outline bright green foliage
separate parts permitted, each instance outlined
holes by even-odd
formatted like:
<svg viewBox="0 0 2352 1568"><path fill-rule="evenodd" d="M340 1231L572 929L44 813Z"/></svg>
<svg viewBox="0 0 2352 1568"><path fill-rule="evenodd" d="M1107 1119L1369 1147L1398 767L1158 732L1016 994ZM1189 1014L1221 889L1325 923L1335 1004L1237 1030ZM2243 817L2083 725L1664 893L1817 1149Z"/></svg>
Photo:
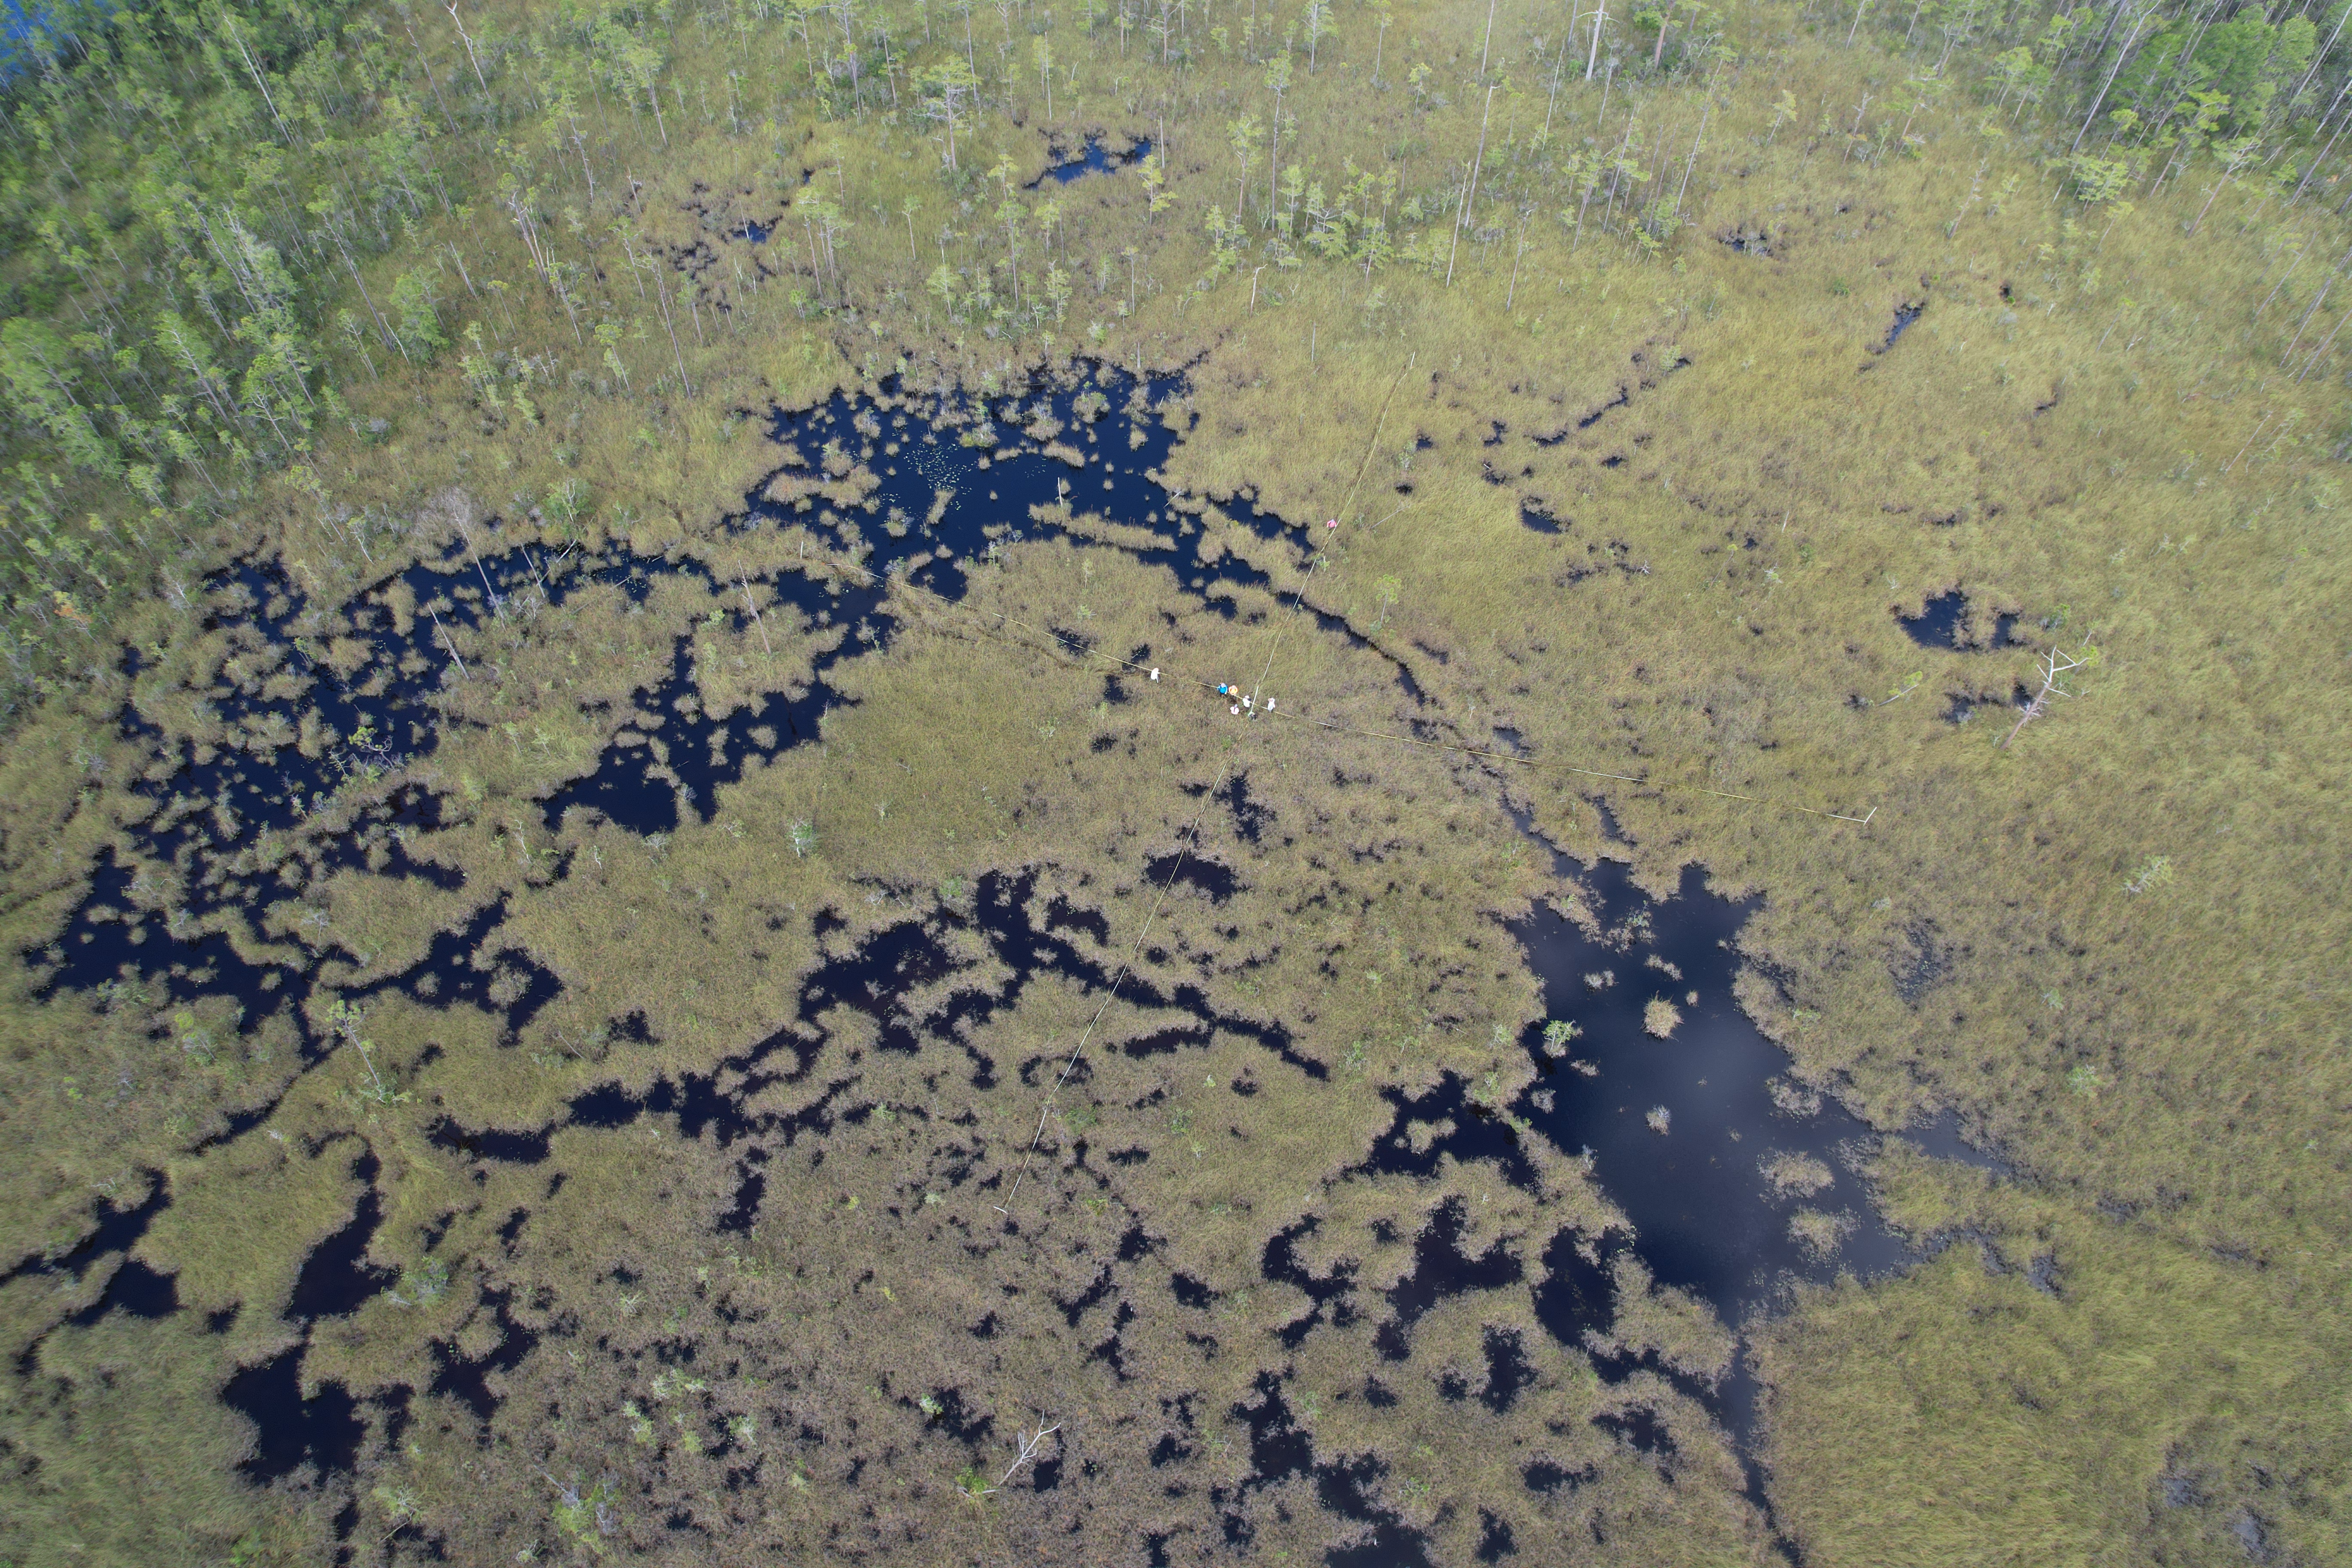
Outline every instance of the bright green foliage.
<svg viewBox="0 0 2352 1568"><path fill-rule="evenodd" d="M35 418L56 442L61 456L79 469L110 477L121 471L121 457L114 446L99 433L79 389L79 374L72 347L56 331L42 321L16 318L0 326L0 374L5 377L12 404L18 416Z"/></svg>
<svg viewBox="0 0 2352 1568"><path fill-rule="evenodd" d="M2257 7L2208 26L2201 18L2184 16L2154 34L2116 83L2118 97L2129 102L2146 122L2161 127L2185 98L2203 91L2221 102L2233 127L2248 131L2259 127L2282 87L2292 87L2311 60L2316 26L2306 16L2294 16L2273 27Z"/></svg>
<svg viewBox="0 0 2352 1568"><path fill-rule="evenodd" d="M403 273L394 283L390 298L402 343L412 357L428 365L448 341L441 329L436 296L429 275L411 271Z"/></svg>

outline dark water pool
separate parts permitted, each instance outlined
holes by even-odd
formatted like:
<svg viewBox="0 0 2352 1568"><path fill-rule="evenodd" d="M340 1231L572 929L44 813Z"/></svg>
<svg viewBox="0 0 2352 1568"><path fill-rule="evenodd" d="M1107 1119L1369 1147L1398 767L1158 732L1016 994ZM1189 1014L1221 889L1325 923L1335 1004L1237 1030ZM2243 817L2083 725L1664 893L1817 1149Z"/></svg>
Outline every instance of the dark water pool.
<svg viewBox="0 0 2352 1568"><path fill-rule="evenodd" d="M894 579L953 603L964 597L971 574L1008 545L1059 538L1167 569L1181 586L1229 618L1237 614L1236 590L1274 586L1269 574L1227 552L1211 563L1199 559L1197 503L1183 505L1157 479L1179 434L1156 412L1175 385L1104 374L1076 385L1035 390L958 406L894 407L847 395L776 422L772 437L795 458L778 472L812 478L845 460L865 463L878 483L860 507L755 500L734 527L803 526L815 533L830 553L808 563L791 562L759 583L766 615L798 615L807 625L845 628L843 637L815 658L813 681L714 720L683 700L694 690L690 638L680 637L667 681L650 694L629 734L607 751L594 773L554 793L542 808L551 831L575 807L590 808L641 834L674 830L683 807L709 821L719 788L740 778L751 760L817 740L825 713L844 701L823 677L839 663L886 647L898 626L887 608ZM1060 502L1135 529L1115 546L1031 512ZM1258 535L1303 553L1307 546L1286 521L1244 500L1222 509ZM1080 628L1055 626L1051 634L1072 652L1092 644ZM632 571L702 571L691 559L632 566ZM1337 617L1316 614L1321 628L1370 647ZM656 764L644 738L657 735L668 757ZM1131 660L1150 658L1150 645L1114 651ZM1397 666L1400 689L1418 701L1408 674ZM748 611L730 611L742 632L752 631ZM1106 697L1124 697L1114 678Z"/></svg>
<svg viewBox="0 0 2352 1568"><path fill-rule="evenodd" d="M1614 1309L1606 1264L1629 1247L1659 1284L1690 1291L1732 1327L1773 1309L1790 1282L1891 1273L1920 1256L1884 1224L1853 1166L1881 1142L1874 1128L1790 1076L1790 1058L1739 1010L1731 987L1741 964L1736 937L1751 909L1708 891L1697 868L1686 868L1675 896L1655 901L1633 886L1628 867L1607 859L1589 867L1559 856L1557 869L1581 889L1598 934L1547 906L1511 927L1543 987L1548 1016L1524 1037L1544 1075L1513 1109L1564 1152L1588 1156L1597 1184L1625 1215L1633 1233L1554 1242L1536 1300L1546 1327L1563 1342L1580 1343L1588 1330L1604 1335ZM1752 1436L1758 1391L1743 1359L1712 1389L1676 1375L1743 1442ZM1990 1165L1946 1120L1901 1133L1934 1156ZM1605 1355L1595 1360L1604 1378L1622 1378L1636 1363ZM1751 1493L1761 1502L1761 1476L1750 1464ZM1676 1016L1652 1015L1662 1003Z"/></svg>
<svg viewBox="0 0 2352 1568"><path fill-rule="evenodd" d="M1888 331L1882 343L1874 349L1874 353L1883 354L1890 351L1907 329L1920 318L1925 309L1924 301L1904 303L1897 306Z"/></svg>
<svg viewBox="0 0 2352 1568"><path fill-rule="evenodd" d="M184 1003L220 994L236 999L246 1032L302 992L292 966L247 962L220 925L262 946L255 916L293 887L354 867L454 883L457 874L408 857L409 841L440 824L440 798L416 771L438 749L443 690L482 676L465 668L452 634L529 620L591 583L611 583L642 601L656 575L684 573L727 595L698 559L549 552L529 543L477 552L499 534L493 519L443 552L362 594L339 626L276 564L236 563L207 583L207 624L230 628L244 657L201 694L230 730L279 738L205 752L165 738L133 701L122 713L126 736L153 736L158 754L138 788L155 809L123 830L133 858L102 853L91 890L54 942L28 954L45 993L120 985ZM734 526L805 525L830 547L824 560L788 563L754 584L762 610L842 629L806 686L713 720L693 701L692 636L678 637L667 672L593 773L554 792L541 808L551 831L580 807L642 834L674 830L683 809L709 821L719 789L754 758L816 740L824 713L840 700L822 678L835 664L886 647L896 623L884 608L894 575L950 600L962 597L970 572L1005 544L1071 533L1028 512L1059 500L1145 528L1157 542L1131 550L1231 616L1236 588L1270 586L1266 574L1228 553L1204 565L1192 547L1199 525L1153 478L1177 436L1156 415L1173 383L1137 384L1108 373L1075 385L1023 392L960 407L914 410L846 397L776 421L775 438L797 461L782 471L815 474L841 455L870 462L881 484L862 508L796 510L755 498ZM410 979L457 995L480 990L447 952ZM367 647L358 668L331 668L317 660L319 644L338 629ZM1268 540L1286 531L1283 521L1244 501L1230 510ZM296 933L320 953L341 951L324 927ZM395 587L417 606L404 632L390 607ZM324 747L295 744L307 723L336 737ZM728 612L747 637L755 617L740 605Z"/></svg>
<svg viewBox="0 0 2352 1568"><path fill-rule="evenodd" d="M1655 903L1633 887L1625 866L1606 860L1589 868L1570 866L1606 930L1597 939L1552 908L1543 908L1512 928L1543 984L1549 1021L1571 1022L1580 1033L1550 1056L1541 1025L1530 1027L1527 1042L1546 1070L1538 1088L1516 1110L1566 1152L1590 1152L1596 1179L1635 1227L1637 1251L1660 1280L1706 1299L1729 1323L1769 1303L1782 1278L1822 1278L1841 1267L1870 1273L1902 1262L1904 1243L1877 1225L1860 1181L1846 1167L1851 1152L1874 1137L1867 1124L1785 1077L1790 1059L1739 1011L1731 988L1740 960L1732 943L1749 910L1706 891L1701 871L1687 868L1676 897ZM1853 1215L1857 1225L1835 1250L1820 1254L1790 1234L1794 1199L1775 1194L1762 1169L1774 1155L1817 1160L1828 1182L1802 1200L1802 1207ZM1680 1015L1664 1039L1649 1032L1644 1013L1662 1002Z"/></svg>
<svg viewBox="0 0 2352 1568"><path fill-rule="evenodd" d="M1089 138L1079 154L1052 164L1026 188L1036 189L1047 179L1065 184L1091 173L1106 173L1140 163L1150 154L1152 144L1149 139L1139 139L1123 154L1110 153L1099 138Z"/></svg>
<svg viewBox="0 0 2352 1568"><path fill-rule="evenodd" d="M1916 645L1927 647L1969 648L1966 626L1969 600L1963 591L1955 588L1926 598L1917 616L1897 616L1897 623ZM2012 614L1997 614L1990 647L1998 648L2011 644L2018 616Z"/></svg>
<svg viewBox="0 0 2352 1568"><path fill-rule="evenodd" d="M1745 1449L1753 1438L1759 1390L1743 1357L1712 1383L1610 1343L1622 1306L1614 1264L1630 1254L1658 1285L1688 1291L1735 1329L1777 1309L1793 1282L1891 1273L1922 1256L1883 1224L1854 1166L1884 1142L1874 1130L1789 1076L1790 1059L1736 1005L1737 934L1752 909L1709 892L1698 869L1688 869L1673 897L1655 900L1633 887L1625 864L1557 858L1557 869L1580 889L1587 925L1543 906L1510 927L1542 984L1548 1016L1522 1037L1540 1072L1537 1082L1508 1107L1489 1106L1458 1078L1416 1098L1391 1092L1397 1120L1362 1167L1383 1175L1432 1176L1448 1161L1491 1161L1508 1180L1535 1184L1522 1139L1536 1136L1590 1162L1595 1181L1629 1223L1594 1237L1563 1229L1526 1261L1500 1246L1475 1253L1461 1244L1465 1215L1442 1207L1414 1241L1414 1267L1382 1296L1366 1300L1347 1268L1318 1278L1299 1267L1293 1247L1316 1224L1307 1220L1269 1245L1262 1271L1307 1292L1315 1304L1284 1336L1294 1344L1317 1324L1377 1316L1374 1348L1384 1360L1404 1361L1416 1321L1444 1298L1530 1282L1540 1323L1554 1341L1586 1351L1605 1384L1620 1384L1638 1369L1657 1373L1708 1410ZM1489 1334L1484 1385L1458 1390L1504 1409L1526 1378L1530 1349L1507 1334ZM1676 1447L1663 1419L1639 1406L1602 1422L1632 1447L1664 1456ZM1992 1165L1944 1120L1901 1133L1933 1156ZM1381 1532L1391 1553L1362 1561L1409 1563L1424 1545L1391 1521ZM1769 1510L1762 1469L1746 1458L1749 1499ZM1572 1479L1528 1472L1527 1485L1538 1491ZM1671 1005L1676 1016L1653 1016L1653 1003Z"/></svg>

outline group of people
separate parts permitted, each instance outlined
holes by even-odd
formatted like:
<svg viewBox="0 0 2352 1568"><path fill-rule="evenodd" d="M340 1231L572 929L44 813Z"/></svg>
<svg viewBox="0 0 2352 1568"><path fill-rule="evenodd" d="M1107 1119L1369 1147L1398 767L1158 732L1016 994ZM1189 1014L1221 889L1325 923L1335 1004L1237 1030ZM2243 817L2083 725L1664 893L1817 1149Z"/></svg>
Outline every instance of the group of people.
<svg viewBox="0 0 2352 1568"><path fill-rule="evenodd" d="M1255 697L1242 692L1238 686L1228 683L1221 683L1215 689L1217 694L1229 700L1231 714L1239 715L1247 710L1255 711L1256 707ZM1276 706L1275 700L1269 698L1264 706L1267 711L1273 711Z"/></svg>
<svg viewBox="0 0 2352 1568"><path fill-rule="evenodd" d="M1238 717L1246 711L1255 713L1258 706L1255 696L1244 693L1238 686L1230 682L1217 684L1214 689L1216 694L1228 700L1230 713ZM1264 705L1265 711L1276 711L1276 700L1268 697ZM1150 670L1150 679L1156 682L1160 678L1160 668L1154 668ZM1326 529L1337 529L1339 521L1335 518L1327 521Z"/></svg>
<svg viewBox="0 0 2352 1568"><path fill-rule="evenodd" d="M1236 716L1243 714L1245 710L1253 712L1258 710L1255 695L1244 694L1237 685L1231 683L1219 683L1214 689L1216 694L1229 700L1229 712ZM1156 683L1160 679L1161 671L1155 666L1149 671L1149 679ZM1264 710L1269 712L1276 710L1276 700L1268 697L1264 705Z"/></svg>

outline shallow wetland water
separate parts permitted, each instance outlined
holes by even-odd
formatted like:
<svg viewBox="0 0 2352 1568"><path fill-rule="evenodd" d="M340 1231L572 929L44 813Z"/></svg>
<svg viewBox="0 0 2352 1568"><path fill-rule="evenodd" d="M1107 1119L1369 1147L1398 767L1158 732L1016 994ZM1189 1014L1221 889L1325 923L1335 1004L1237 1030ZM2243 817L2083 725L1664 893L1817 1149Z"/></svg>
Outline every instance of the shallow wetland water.
<svg viewBox="0 0 2352 1568"><path fill-rule="evenodd" d="M438 697L459 674L457 634L532 620L597 587L641 606L665 574L699 581L744 637L791 626L818 634L807 679L711 717L700 698L691 626L591 769L539 803L544 833L600 823L645 837L705 823L750 765L819 742L828 712L849 703L827 677L892 645L896 582L957 603L981 563L1019 543L1055 539L1167 570L1202 606L1234 617L1239 592L1270 590L1269 574L1230 552L1201 559L1199 510L1155 480L1179 432L1151 413L1175 388L1096 382L1001 400L936 424L919 405L844 399L772 423L783 464L731 529L803 528L815 545L755 581L718 575L700 556L461 546L380 583L349 608L332 663L302 588L272 570L244 566L208 584L208 611L244 647L250 670L205 695L226 729L277 741L163 747L140 789L154 810L123 830L135 866L107 851L57 942L25 955L48 991L147 993L185 1008L226 1000L241 1035L278 1020L312 1067L330 1052L305 1005L331 963L341 994L490 1013L509 1045L525 1037L562 984L509 936L505 896L436 936L419 962L354 984L373 956L256 923L266 900L347 870L461 887L457 872L410 851L443 824ZM1608 1348L1627 1258L1733 1326L1770 1308L1788 1281L1898 1268L1916 1255L1879 1222L1854 1167L1876 1136L1837 1105L1784 1077L1787 1061L1734 1001L1743 908L1707 892L1696 868L1663 902L1639 892L1619 862L1554 866L1582 900L1578 920L1542 905L1508 929L1542 986L1548 1017L1521 1037L1538 1076L1507 1108L1477 1101L1458 1076L1419 1097L1392 1092L1396 1126L1364 1152L1366 1176L1421 1178L1453 1162L1491 1161L1513 1181L1535 1183L1523 1138L1581 1161L1632 1227L1588 1237L1564 1228L1522 1257L1462 1247L1463 1215L1441 1205L1415 1237L1413 1267L1375 1302L1343 1271L1317 1274L1298 1259L1309 1226L1275 1236L1259 1270L1314 1302L1281 1336L1294 1346L1319 1326L1378 1319L1377 1353L1402 1362L1415 1324L1451 1298L1527 1284L1544 1330L1614 1384L1644 1369L1668 1379L1745 1441L1756 1393L1741 1366L1712 1384ZM715 1231L746 1236L778 1199L788 1156L866 1124L877 1108L845 1081L789 1111L761 1104L763 1090L806 1079L853 1018L878 1054L900 1053L982 1091L1036 1074L977 1043L1036 985L1118 997L1160 1023L1115 1047L1139 1062L1241 1039L1311 1081L1330 1070L1297 1047L1291 1026L1222 1007L1206 986L1118 976L1132 934L1013 874L992 873L955 899L874 929L801 977L797 1012L764 1039L634 1093L611 1081L573 1095L562 1118L540 1129L433 1123L430 1142L484 1168L546 1165L557 1135L661 1120L733 1162L737 1188ZM259 1431L243 1471L254 1482L352 1472L370 1441L389 1447L409 1421L409 1390L362 1399L302 1372L310 1327L409 1287L369 1251L383 1217L374 1155L360 1155L358 1210L308 1257L283 1315L306 1336L232 1378L221 1396ZM1382 1466L1319 1447L1286 1377L1268 1373L1233 1414L1248 1430L1246 1469L1222 1495L1228 1538L1246 1541L1249 1500L1296 1479L1360 1534L1327 1560L1355 1566L1429 1562L1427 1539L1380 1491ZM97 1231L70 1253L24 1270L112 1276L78 1321L182 1312L173 1279L125 1256L170 1199L160 1176L142 1200L101 1206ZM509 1374L541 1346L506 1286L482 1292L490 1334L436 1345L430 1388L490 1421ZM1163 856L1149 876L1215 909L1244 885L1233 865ZM1537 1377L1528 1344L1489 1333L1484 1399L1499 1411ZM1275 816L1238 775L1218 795L1240 842L1256 847ZM1303 562L1302 533L1241 500L1225 515ZM1673 1439L1637 1410L1611 1428L1638 1450L1673 1452ZM1906 627L1923 642L1958 637L1956 595ZM866 481L860 505L820 504L820 485L855 471ZM212 1144L261 1137L267 1106L228 1117ZM1915 1134L1936 1155L1976 1159L1945 1128ZM1304 610L1321 634L1371 647L1339 617ZM1164 1289L1188 1309L1212 1293L1179 1271ZM1055 178L1115 166L1094 142ZM1105 706L1132 701L1133 672L1104 678ZM1537 1463L1524 1482L1539 1492L1574 1479ZM1123 1162L1129 1152L1077 1139L1076 1158ZM305 724L332 729L334 744L299 747ZM1067 649L1089 642L1077 624L1048 630ZM1398 664L1398 695L1418 711L1420 690ZM132 706L126 732L163 735ZM1059 1459L1023 1485L1059 1485Z"/></svg>

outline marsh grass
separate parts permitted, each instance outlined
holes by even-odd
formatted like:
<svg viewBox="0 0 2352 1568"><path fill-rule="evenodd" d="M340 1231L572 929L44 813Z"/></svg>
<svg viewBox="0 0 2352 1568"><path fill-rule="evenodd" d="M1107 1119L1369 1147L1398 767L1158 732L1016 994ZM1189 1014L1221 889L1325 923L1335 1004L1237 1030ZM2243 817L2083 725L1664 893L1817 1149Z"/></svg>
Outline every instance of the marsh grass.
<svg viewBox="0 0 2352 1568"><path fill-rule="evenodd" d="M2281 1464L2315 1478L2332 1469L2332 1438L2291 1412L2342 1396L2341 1358L2289 1302L2314 1285L2318 1258L2296 1257L2276 1271L2171 1239L2143 1216L2073 1215L2011 1185L1907 1162L1885 1172L1898 1217L1960 1234L1937 1261L1898 1284L1826 1290L1763 1337L1760 1352L1789 1463L1776 1472L1775 1499L1799 1524L1807 1555L1846 1561L1841 1531L1860 1526L1871 1543L1852 1561L1965 1552L1990 1516L2039 1531L2053 1552L2095 1555L2124 1541L2201 1562L2244 1555L2223 1499L2244 1498L2273 1547L2321 1561L2339 1550L2345 1521L2318 1490L2294 1507L2266 1506L2244 1466ZM1932 1482L1883 1458L1896 1452L1939 1467ZM2226 1404L2195 1390L2216 1378L2231 1390Z"/></svg>
<svg viewBox="0 0 2352 1568"><path fill-rule="evenodd" d="M396 1562L627 1552L1093 1558L1101 1541L1211 1540L1223 1488L1255 1551L1298 1557L1349 1529L1297 1471L1242 1489L1270 1381L1322 1465L1359 1465L1370 1498L1444 1561L1475 1552L1482 1510L1548 1562L1765 1560L1737 1456L1705 1408L1646 1371L1609 1386L1535 1321L1528 1276L1562 1226L1592 1236L1617 1217L1580 1163L1521 1140L1534 1176L1455 1157L1423 1179L1368 1168L1373 1143L1450 1074L1505 1112L1536 1075L1517 1032L1545 1012L1496 920L1561 891L1531 869L1506 803L1564 850L1630 858L1643 887L1692 862L1762 896L1742 1003L1792 1056L1792 1113L1831 1090L1894 1128L1931 1104L1998 1143L2016 1175L1998 1184L1897 1154L1880 1168L1894 1214L1942 1253L1897 1280L1841 1283L1751 1331L1776 1518L1815 1561L2217 1558L2241 1510L2294 1557L2342 1556L2340 813L2327 609L2345 591L2334 384L2277 370L2292 331L2276 307L2258 319L2294 246L2334 230L2232 187L2184 241L2179 201L2092 215L1964 80L1910 122L1918 154L1843 142L1777 107L1848 105L1910 64L1765 7L1741 22L1739 56L1704 79L1564 86L1549 153L1498 94L1511 205L1465 234L1451 288L1427 265L1269 263L1254 296L1197 213L1234 189L1223 121L1259 76L1204 58L1186 75L1125 59L1106 23L1056 118L990 114L950 175L907 120L787 110L785 134L679 110L658 142L613 111L637 236L765 274L674 352L696 395L637 392L660 372L657 318L617 269L602 281L633 324L608 376L584 354L532 405L495 406L455 370L344 376L353 437L322 432L318 490L259 491L234 512L233 542L278 562L322 618L443 551L572 545L604 572L691 559L525 615L462 618L419 655L430 758L376 783L427 786L443 804L404 848L442 883L314 863L327 813L252 851L254 921L204 917L247 960L299 965L314 1036L337 1002L364 1006L369 1058L308 1065L291 1007L134 985L40 996L38 965L4 980L10 1257L65 1259L99 1195L170 1196L132 1255L172 1278L184 1312L68 1321L96 1286L20 1270L0 1287L13 1357L7 1441L30 1457L0 1548L26 1561L317 1560L344 1500ZM670 834L540 810L593 771L684 649L698 711L723 715L805 680L841 627L799 623L761 595L805 570L818 507L856 504L856 462L784 471L796 521L744 526L745 500L784 468L760 422L838 388L994 400L955 429L975 450L1014 445L1026 376L1074 351L1188 373L1174 405L1099 421L1108 446L1183 431L1164 476L1199 507L1196 556L1266 572L1205 603L1177 574L1133 560L1128 517L997 544L965 606L892 592L900 633L826 679L847 703ZM11 947L38 952L81 902L91 866L134 854L155 737L124 731L125 705L171 743L270 746L216 710L229 689L304 699L291 666L167 595L119 606L0 758ZM1350 160L1441 195L1479 120L1479 7L1423 7L1386 36L1393 90L1366 90L1360 16L1290 89L1284 162L1328 180ZM382 1215L362 1261L396 1285L307 1331L305 1389L340 1384L366 1424L360 1473L246 1484L244 1420L211 1396L304 1332L282 1319L308 1259L373 1193ZM1045 1127L1043 1178L997 1214L1047 1087L1101 995L1072 973L1015 971L973 922L989 878L1034 876L1024 921L1107 968L1159 893L1152 869L1201 822L1196 849L1233 873L1223 901L1188 885L1160 912L1135 980L1162 1000L1118 1003ZM1057 194L1064 303L1015 323L971 302L1000 237L982 214L1045 164L1049 135L1162 132L1176 210L1123 174L1089 175ZM1570 226L1558 156L1641 120L1694 158L1685 222L1648 245ZM561 990L512 1038L500 1013L378 984L500 909L496 942L528 956ZM1619 1346L1706 1379L1728 1364L1734 1332L1622 1258ZM2038 649L2098 650L2072 699L1998 747L1937 698L2032 689ZM1513 1282L1440 1300L1377 1348L1417 1246L1447 1214L1465 1258L1509 1259ZM834 961L932 921L945 964L802 1002ZM1921 648L1896 619L1963 590L1983 614L2016 615L2031 644ZM1086 608L1094 646L1147 648L1172 678L1111 704L1101 662L996 618L1052 626ZM1231 717L1177 675L1255 680L1338 730ZM1053 1493L1008 1473L1015 1430L1062 1423ZM806 184L852 222L830 267L788 205ZM520 351L573 353L553 299L507 313ZM468 1154L442 1126L546 1135L543 1161ZM1517 1335L1533 1381L1490 1405L1490 1337ZM676 27L677 74L719 81L725 38ZM1654 1411L1676 1446L1664 1461L1593 1424ZM1202 799L1222 774L1269 815L1255 839ZM1277 1235L1318 1285L1344 1286L1347 1322L1293 1279L1267 1278ZM1235 521L1340 519L1304 550ZM908 200L958 231L903 247ZM1502 69L1545 23L1505 13Z"/></svg>

